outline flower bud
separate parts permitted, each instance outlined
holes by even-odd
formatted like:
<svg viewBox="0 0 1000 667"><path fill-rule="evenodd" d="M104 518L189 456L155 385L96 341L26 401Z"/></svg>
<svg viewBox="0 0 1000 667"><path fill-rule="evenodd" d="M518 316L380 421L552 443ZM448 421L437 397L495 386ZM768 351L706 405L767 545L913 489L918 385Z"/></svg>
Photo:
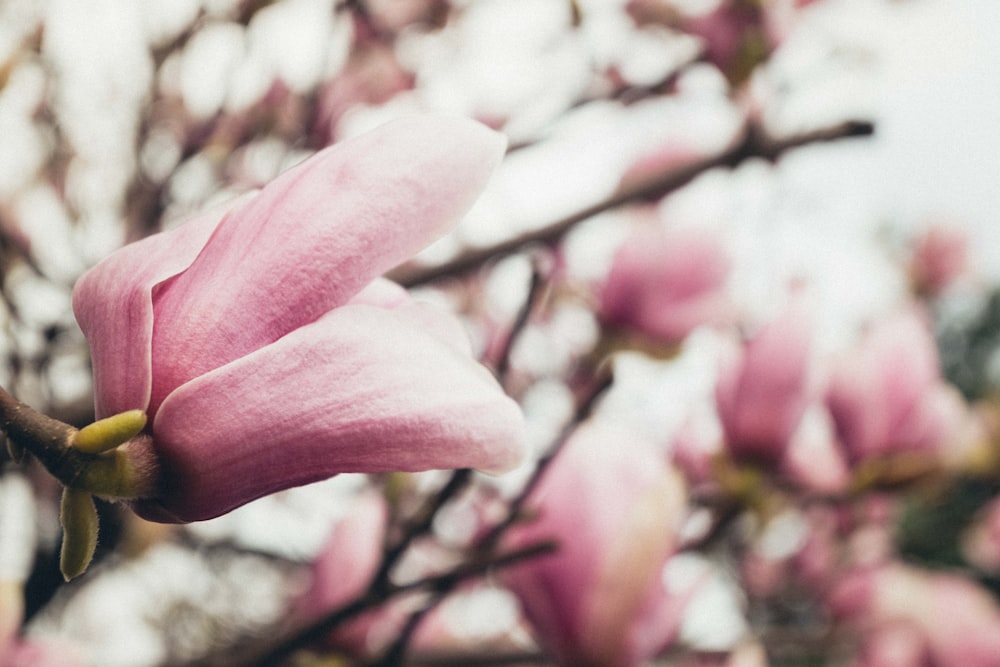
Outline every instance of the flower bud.
<svg viewBox="0 0 1000 667"><path fill-rule="evenodd" d="M804 310L796 303L779 317L762 328L740 348L723 361L716 390L716 400L728 450L735 461L775 465L783 458L811 399L812 367L812 335L811 324Z"/></svg>
<svg viewBox="0 0 1000 667"><path fill-rule="evenodd" d="M599 316L605 324L626 334L637 335L653 343L675 346L697 326L724 323L732 317L732 309L724 289L730 270L730 263L720 239L707 230L681 229L664 230L658 227L639 227L617 250L609 273L599 293Z"/></svg>
<svg viewBox="0 0 1000 667"><path fill-rule="evenodd" d="M522 603L523 610L544 646L561 665L636 666L668 645L677 631L677 601L668 597L663 582L663 565L674 550L685 507L684 485L679 474L667 466L659 448L627 430L599 422L581 426L566 444L529 498L527 510L535 518L512 528L504 541L509 548L525 547L547 540L557 540L557 551L505 569L501 576Z"/></svg>

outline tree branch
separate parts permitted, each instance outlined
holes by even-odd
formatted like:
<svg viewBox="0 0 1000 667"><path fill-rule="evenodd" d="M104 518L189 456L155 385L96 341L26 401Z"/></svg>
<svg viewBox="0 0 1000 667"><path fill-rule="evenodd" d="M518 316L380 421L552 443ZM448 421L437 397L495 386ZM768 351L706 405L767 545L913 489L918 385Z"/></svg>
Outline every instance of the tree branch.
<svg viewBox="0 0 1000 667"><path fill-rule="evenodd" d="M425 266L404 265L390 272L388 277L405 286L411 287L450 277L460 276L493 261L520 251L534 244L550 245L557 242L579 223L601 213L635 201L661 197L689 183L697 176L713 168L724 167L733 168L749 158L759 158L774 162L787 151L807 145L849 138L871 136L875 125L866 121L847 121L840 124L794 135L783 139L776 139L751 126L736 143L724 152L674 168L645 180L636 182L620 190L607 199L590 206L541 228L519 235L490 247L466 251L453 259L439 265Z"/></svg>

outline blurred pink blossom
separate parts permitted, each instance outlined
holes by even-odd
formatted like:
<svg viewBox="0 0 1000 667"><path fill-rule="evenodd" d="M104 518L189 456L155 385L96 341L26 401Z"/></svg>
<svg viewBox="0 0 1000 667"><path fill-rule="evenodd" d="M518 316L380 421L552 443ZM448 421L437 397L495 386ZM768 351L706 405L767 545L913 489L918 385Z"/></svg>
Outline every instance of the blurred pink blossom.
<svg viewBox="0 0 1000 667"><path fill-rule="evenodd" d="M688 484L694 487L715 485L714 460L722 450L717 423L698 413L694 413L685 420L674 437L671 448L671 460L685 476Z"/></svg>
<svg viewBox="0 0 1000 667"><path fill-rule="evenodd" d="M928 667L932 666L926 639L917 624L907 620L896 619L879 625L867 633L853 667Z"/></svg>
<svg viewBox="0 0 1000 667"><path fill-rule="evenodd" d="M994 576L1000 574L1000 498L995 498L979 510L972 524L963 537L962 542L962 552L967 561L981 571Z"/></svg>
<svg viewBox="0 0 1000 667"><path fill-rule="evenodd" d="M722 362L716 392L716 402L728 450L735 460L777 464L784 456L812 397L813 383L812 340L813 333L810 319L801 304L793 303L783 314L760 329L745 344Z"/></svg>
<svg viewBox="0 0 1000 667"><path fill-rule="evenodd" d="M412 300L403 289L377 276L402 262L450 229L474 202L505 150L503 137L470 120L421 115L398 121L327 149L277 178L260 192L201 215L174 229L123 248L86 274L74 289L74 310L92 349L97 413L99 417L137 408L149 413L146 437L130 445L138 456L151 452L161 475L156 497L136 504L142 516L165 522L207 519L266 494L340 473L466 467L502 472L519 463L525 450L521 410L472 357L468 338L455 318Z"/></svg>
<svg viewBox="0 0 1000 667"><path fill-rule="evenodd" d="M824 591L837 578L840 553L839 549L838 518L835 510L828 507L817 506L808 508L804 513L808 523L808 532L800 548L790 560L794 578L799 586L804 586L813 591Z"/></svg>
<svg viewBox="0 0 1000 667"><path fill-rule="evenodd" d="M739 82L745 79L750 69L768 47L763 29L763 11L757 3L733 2L724 1L707 13L684 18L680 26L684 31L702 38L705 58L721 70L732 81Z"/></svg>
<svg viewBox="0 0 1000 667"><path fill-rule="evenodd" d="M899 635L889 638L882 634L889 623L905 623L918 632L905 631L912 641L925 641L931 664L937 667L994 667L1000 663L1000 608L989 593L965 577L951 574L930 572L906 565L895 563L869 568L859 568L844 575L830 594L832 612L864 632L876 632L872 640L900 642L903 638ZM860 663L874 667L886 663ZM913 652L920 654L917 645Z"/></svg>
<svg viewBox="0 0 1000 667"><path fill-rule="evenodd" d="M967 270L968 260L968 239L965 234L955 228L938 225L928 229L916 239L912 248L909 266L910 279L916 293L935 296L944 291Z"/></svg>
<svg viewBox="0 0 1000 667"><path fill-rule="evenodd" d="M683 602L668 595L663 582L663 566L676 547L685 504L684 486L680 474L668 467L659 448L626 429L593 421L576 430L529 498L528 510L538 517L513 527L505 542L511 549L553 539L558 541L558 551L505 569L502 577L521 602L525 614L541 641L560 665L635 666L664 649L677 633Z"/></svg>
<svg viewBox="0 0 1000 667"><path fill-rule="evenodd" d="M838 438L849 460L854 463L867 458L907 451L935 452L942 446L960 418L960 403L953 390L941 380L937 350L927 324L917 312L906 311L876 322L857 346L839 359L832 371L826 399Z"/></svg>
<svg viewBox="0 0 1000 667"><path fill-rule="evenodd" d="M349 512L335 527L317 559L313 562L309 587L295 605L296 615L308 622L322 618L361 597L369 587L380 566L388 519L388 508L383 496L373 491L366 491L357 497ZM368 632L379 612L375 610L356 617L336 628L327 638L328 644L356 655L368 655Z"/></svg>
<svg viewBox="0 0 1000 667"><path fill-rule="evenodd" d="M617 250L609 273L599 293L599 315L604 322L623 331L638 334L655 342L673 344L679 342L695 327L705 324L721 324L732 319L732 307L724 290L730 271L730 261L720 239L707 230L679 229L663 229L659 227L639 227Z"/></svg>
<svg viewBox="0 0 1000 667"><path fill-rule="evenodd" d="M0 667L75 667L82 666L83 662L71 646L45 640L27 639L19 635L23 619L24 605L24 588L22 582L0 581Z"/></svg>
<svg viewBox="0 0 1000 667"><path fill-rule="evenodd" d="M339 74L322 85L317 94L316 111L315 140L322 145L332 142L338 137L338 125L340 120L349 110L358 105L378 105L386 102L399 92L413 87L413 74L405 71L398 61L395 51L381 40L371 39L356 44L347 63Z"/></svg>
<svg viewBox="0 0 1000 667"><path fill-rule="evenodd" d="M756 66L768 57L772 51L780 46L795 25L798 13L815 0L723 0L708 6L706 10L692 12L687 8L669 0L628 0L624 8L637 25L662 24L701 38L704 58L722 71L731 82L738 84L746 80Z"/></svg>
<svg viewBox="0 0 1000 667"><path fill-rule="evenodd" d="M21 634L24 617L24 582L14 581L0 581L0 667L83 667L84 663L76 648L67 642L47 637L43 639L27 638Z"/></svg>
<svg viewBox="0 0 1000 667"><path fill-rule="evenodd" d="M75 653L71 647L58 643L51 643L33 640L22 640L11 645L4 650L0 647L0 667L82 667L85 663L81 657Z"/></svg>
<svg viewBox="0 0 1000 667"><path fill-rule="evenodd" d="M702 153L687 146L677 144L673 141L667 143L657 142L641 151L629 166L621 177L618 187L619 191L629 191L660 178L667 174L693 163L698 159L705 157Z"/></svg>
<svg viewBox="0 0 1000 667"><path fill-rule="evenodd" d="M782 475L795 484L798 489L820 493L836 493L846 490L851 480L849 467L835 437L828 413L815 403L809 406L803 418L803 425L794 432L782 463Z"/></svg>

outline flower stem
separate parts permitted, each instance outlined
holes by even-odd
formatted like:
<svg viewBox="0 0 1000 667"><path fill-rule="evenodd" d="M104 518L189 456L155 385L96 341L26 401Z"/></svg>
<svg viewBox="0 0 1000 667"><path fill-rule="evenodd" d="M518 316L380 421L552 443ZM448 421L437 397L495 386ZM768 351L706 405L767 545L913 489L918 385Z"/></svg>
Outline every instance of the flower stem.
<svg viewBox="0 0 1000 667"><path fill-rule="evenodd" d="M133 498L148 496L155 487L156 470L149 448L137 443L135 447L121 446L121 429L108 428L106 424L101 427L110 433L111 440L118 439L115 447L103 452L96 446L89 452L73 446L79 431L72 426L43 414L16 399L0 387L0 426L17 449L28 451L66 488L112 498ZM106 422L119 417L137 423L133 411L101 421Z"/></svg>
<svg viewBox="0 0 1000 667"><path fill-rule="evenodd" d="M31 452L53 476L60 480L66 486L71 486L81 469L76 464L74 453L69 444L76 429L65 423L42 414L16 399L5 390L0 387L0 426L17 448Z"/></svg>

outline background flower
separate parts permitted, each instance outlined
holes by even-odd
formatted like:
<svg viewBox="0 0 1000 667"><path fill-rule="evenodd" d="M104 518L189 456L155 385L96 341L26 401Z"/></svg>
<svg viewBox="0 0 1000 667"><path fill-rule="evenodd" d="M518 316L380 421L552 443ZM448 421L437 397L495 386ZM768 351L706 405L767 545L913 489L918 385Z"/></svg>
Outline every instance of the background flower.
<svg viewBox="0 0 1000 667"><path fill-rule="evenodd" d="M733 310L725 291L730 265L721 239L706 230L684 229L665 229L644 226L636 229L616 251L608 276L600 288L599 314L604 322L625 332L641 335L656 343L675 345L697 326L708 324L722 324L732 319Z"/></svg>
<svg viewBox="0 0 1000 667"><path fill-rule="evenodd" d="M662 578L663 565L674 550L684 510L684 487L679 475L667 466L662 455L654 445L626 429L595 422L577 430L532 494L527 507L533 516L512 530L507 541L512 548L552 539L557 541L556 553L510 568L503 578L518 597L541 642L561 665L639 665L667 646L676 633L681 602L668 596Z"/></svg>
<svg viewBox="0 0 1000 667"><path fill-rule="evenodd" d="M728 451L737 460L775 463L783 457L812 397L814 375L811 345L813 334L809 314L802 304L793 304L785 312L753 334L740 349L723 360L716 389L716 401Z"/></svg>

